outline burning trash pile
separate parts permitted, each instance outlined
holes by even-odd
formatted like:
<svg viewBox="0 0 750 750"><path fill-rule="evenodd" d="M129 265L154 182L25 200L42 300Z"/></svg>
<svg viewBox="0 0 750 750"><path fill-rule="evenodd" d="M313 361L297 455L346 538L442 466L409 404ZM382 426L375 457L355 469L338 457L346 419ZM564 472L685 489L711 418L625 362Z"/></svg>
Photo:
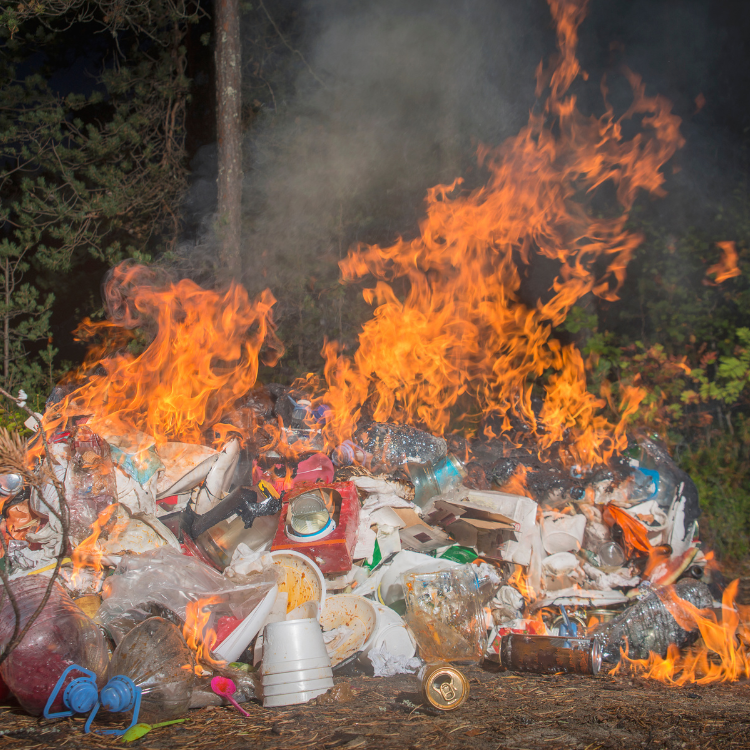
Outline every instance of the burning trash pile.
<svg viewBox="0 0 750 750"><path fill-rule="evenodd" d="M218 293L128 262L112 270L104 286L108 321L81 325L79 336L94 343L80 371L52 391L43 414L30 415L31 440L0 434L4 585L0 613L3 682L29 713L51 717L87 714L86 730L122 733L139 722L174 721L192 707L261 699L267 707L307 702L334 688L333 675L362 671L382 677L421 670L425 700L440 710L458 708L469 688L457 666L488 659L516 671L596 673L626 668L673 683L731 680L750 674L747 631L733 584L723 589L717 568L698 540L699 502L695 486L655 438L626 431L644 393L623 387L619 406L608 392L598 398L586 389L587 363L573 344L562 345L551 332L586 293L614 300L638 238L625 226L637 192L661 193L662 167L680 145L679 120L662 97L647 97L639 78L628 73L635 101L619 119L608 106L600 119L582 117L567 89L580 73L574 46L585 3L551 1L561 55L553 67L539 69L538 90L548 92L546 103L521 132L497 150L479 149L490 180L469 194L457 184L432 189L419 238L387 247L356 248L341 265L344 279L376 278L365 298L378 305L353 356L327 344L324 381L311 375L289 386L257 383L260 362L271 367L284 350L274 331L270 291L252 302L239 284ZM548 298L528 307L522 300L523 270L537 254L560 263ZM603 218L579 199L607 180L615 183L620 212ZM629 141L622 137L621 121L637 116L645 130ZM613 423L602 415L607 402L620 417Z"/></svg>

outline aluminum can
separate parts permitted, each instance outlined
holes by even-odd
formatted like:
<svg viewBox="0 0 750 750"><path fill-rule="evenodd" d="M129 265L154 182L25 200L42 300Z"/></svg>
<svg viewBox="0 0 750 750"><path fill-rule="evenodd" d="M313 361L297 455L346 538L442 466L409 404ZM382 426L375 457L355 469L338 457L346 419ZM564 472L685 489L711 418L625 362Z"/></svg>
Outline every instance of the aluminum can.
<svg viewBox="0 0 750 750"><path fill-rule="evenodd" d="M421 679L423 700L432 707L444 711L449 711L457 709L466 701L469 691L469 684L464 674L454 667L447 664L431 664L423 668L420 674Z"/></svg>
<svg viewBox="0 0 750 750"><path fill-rule="evenodd" d="M511 634L502 637L499 652L500 662L507 670L545 674L566 673L575 673L596 675L600 671L602 658L600 643L595 638L577 638L573 637Z"/></svg>

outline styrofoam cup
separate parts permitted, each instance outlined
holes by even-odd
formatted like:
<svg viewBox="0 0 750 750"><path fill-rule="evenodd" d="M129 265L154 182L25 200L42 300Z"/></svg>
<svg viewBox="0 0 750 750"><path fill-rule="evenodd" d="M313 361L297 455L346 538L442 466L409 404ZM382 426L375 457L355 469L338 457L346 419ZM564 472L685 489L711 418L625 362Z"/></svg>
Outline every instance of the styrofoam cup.
<svg viewBox="0 0 750 750"><path fill-rule="evenodd" d="M332 676L316 680L303 680L275 685L266 685L264 682L262 687L264 698L276 695L280 695L298 692L304 692L321 689L326 690L331 688L334 684Z"/></svg>
<svg viewBox="0 0 750 750"><path fill-rule="evenodd" d="M296 660L292 660L268 664L264 667L261 659L260 673L264 675L277 674L286 674L290 672L296 672L314 669L330 668L330 657L317 657L312 659Z"/></svg>
<svg viewBox="0 0 750 750"><path fill-rule="evenodd" d="M316 619L309 618L271 623L265 626L262 665L262 673L267 674L284 672L292 669L301 669L328 666L331 664L325 645L320 625ZM305 664L300 662L313 662Z"/></svg>
<svg viewBox="0 0 750 750"><path fill-rule="evenodd" d="M235 662L263 626L274 604L278 591L275 584L256 607L230 634L219 646L214 649L214 653L222 659L230 663Z"/></svg>
<svg viewBox="0 0 750 750"><path fill-rule="evenodd" d="M320 688L318 689L301 692L284 694L265 697L263 703L265 708L301 704L307 702L326 692L329 688Z"/></svg>
<svg viewBox="0 0 750 750"><path fill-rule="evenodd" d="M332 674L330 667L317 668L272 674L266 674L262 675L262 682L264 686L276 685L286 683L290 681L301 680L307 681L321 679L328 677Z"/></svg>

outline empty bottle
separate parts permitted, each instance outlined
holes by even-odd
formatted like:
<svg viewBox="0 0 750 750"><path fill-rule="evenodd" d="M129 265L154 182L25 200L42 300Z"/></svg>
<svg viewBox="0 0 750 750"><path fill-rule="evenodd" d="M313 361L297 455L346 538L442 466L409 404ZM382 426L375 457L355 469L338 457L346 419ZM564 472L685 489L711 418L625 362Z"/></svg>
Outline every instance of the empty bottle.
<svg viewBox="0 0 750 750"><path fill-rule="evenodd" d="M187 645L179 629L172 623L160 617L152 617L142 622L131 630L122 640L113 654L107 673L108 683L100 694L101 707L106 711L122 711L136 688L140 691L140 710L138 721L152 723L178 718L189 709L195 680L195 663L192 651Z"/></svg>
<svg viewBox="0 0 750 750"><path fill-rule="evenodd" d="M365 428L356 431L355 440L367 456L371 470L390 472L407 463L434 464L447 455L447 444L444 439L406 425L373 422Z"/></svg>
<svg viewBox="0 0 750 750"><path fill-rule="evenodd" d="M665 657L669 646L674 643L679 648L688 645L697 638L697 631L685 631L670 612L670 607L674 613L680 605L679 598L701 609L712 607L713 598L706 584L693 579L683 579L674 585L660 590L652 590L642 599L614 618L597 626L592 634L602 645L602 660L609 663L619 663L621 650L632 659L646 659L650 651Z"/></svg>
<svg viewBox="0 0 750 750"><path fill-rule="evenodd" d="M69 524L70 545L74 548L91 534L91 526L101 513L110 505L116 502L117 496L115 472L108 444L83 424L77 428L70 445L69 476L66 486L68 490Z"/></svg>
<svg viewBox="0 0 750 750"><path fill-rule="evenodd" d="M71 599L58 583L54 583L50 596L44 608L23 638L0 666L2 678L24 709L32 715L41 715L48 698L60 676L71 665L78 664L98 675L104 675L108 658L106 645L100 630ZM15 579L9 585L19 607L20 629L24 628L44 597L49 580L41 575ZM0 643L4 650L12 639L16 618L6 591L1 589L3 596L0 617ZM62 706L62 694L53 709L60 710ZM70 681L78 675L70 674Z"/></svg>

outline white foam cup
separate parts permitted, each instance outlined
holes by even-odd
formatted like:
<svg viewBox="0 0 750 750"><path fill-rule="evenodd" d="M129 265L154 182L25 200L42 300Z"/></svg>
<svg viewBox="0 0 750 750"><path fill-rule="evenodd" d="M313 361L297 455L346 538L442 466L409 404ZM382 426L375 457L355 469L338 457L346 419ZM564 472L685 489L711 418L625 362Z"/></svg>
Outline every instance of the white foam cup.
<svg viewBox="0 0 750 750"><path fill-rule="evenodd" d="M330 676L327 678L307 681L303 680L276 685L267 685L264 683L262 688L264 697L268 697L293 693L301 693L316 690L327 690L334 686L333 678Z"/></svg>

